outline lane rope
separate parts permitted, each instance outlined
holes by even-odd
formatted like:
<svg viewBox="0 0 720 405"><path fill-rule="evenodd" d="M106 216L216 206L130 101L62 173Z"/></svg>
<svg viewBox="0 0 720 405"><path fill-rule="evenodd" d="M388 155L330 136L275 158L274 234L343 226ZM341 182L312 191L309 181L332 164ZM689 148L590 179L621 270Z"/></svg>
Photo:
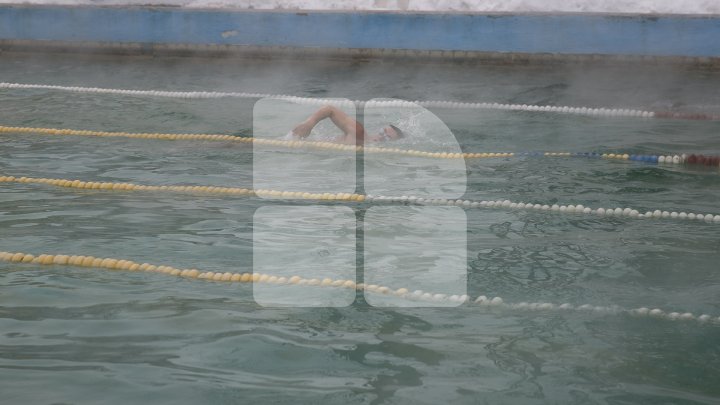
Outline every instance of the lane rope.
<svg viewBox="0 0 720 405"><path fill-rule="evenodd" d="M270 284L343 288L396 297L409 300L431 302L444 302L527 312L579 312L591 314L610 315L624 314L636 317L647 317L675 321L694 321L704 324L720 324L720 318L705 314L695 315L689 312L671 311L664 311L658 308L641 307L634 309L623 309L618 306L596 306L588 304L574 305L569 303L557 304L545 302L530 302L508 303L500 297L489 297L482 294L473 300L467 295L450 295L419 290L411 291L406 288L395 288L373 284L357 283L353 280L324 278L320 279L309 279L298 276L286 277L254 272L248 273L203 271L193 268L182 269L171 266L146 263L138 263L131 260L78 255L60 255L44 254L36 255L18 252L0 252L0 260L18 264L30 264L79 267L99 269L156 273L183 278L220 282L239 283L266 283Z"/></svg>
<svg viewBox="0 0 720 405"><path fill-rule="evenodd" d="M49 128L20 127L0 126L0 133L32 133L46 135L73 136L116 137L143 139L172 140L199 140L240 142L257 145L276 146L291 148L304 148L372 153L409 155L421 157L451 159L502 157L512 157L514 153L463 153L431 152L392 148L356 146L320 141L291 141L279 139L268 139L233 135L213 134L153 133L138 133L84 130Z"/></svg>
<svg viewBox="0 0 720 405"><path fill-rule="evenodd" d="M148 133L139 133L51 128L0 126L0 133L29 133L54 136L81 136L104 137L118 137L140 139L171 140L195 140L228 141L267 146L277 146L295 149L303 148L323 150L349 151L368 153L404 155L427 158L452 159L473 159L527 157L566 157L613 160L622 160L675 165L701 165L713 167L720 167L720 156L685 154L654 155L625 153L569 152L491 152L474 153L432 152L408 149L347 145L330 142L304 140L300 141L293 141L218 134Z"/></svg>
<svg viewBox="0 0 720 405"><path fill-rule="evenodd" d="M397 107L406 108L418 105L425 107L452 109L496 110L517 111L548 112L592 116L656 118L691 120L720 120L720 115L666 111L649 111L634 109L623 109L540 105L475 102L468 102L421 100L412 101L390 100L374 100L376 101L321 99L279 94L241 92L177 91L139 90L87 87L13 83L1 82L0 88L15 89L39 89L80 93L109 94L119 94L123 95L189 99L240 98L272 98L290 101L298 104L319 105L333 104L338 106L351 107L357 105L368 107Z"/></svg>
<svg viewBox="0 0 720 405"><path fill-rule="evenodd" d="M4 176L0 175L0 183L17 183L46 184L61 187L77 189L119 191L151 191L185 193L202 193L243 196L253 196L265 198L282 199L385 203L389 204L394 203L417 205L444 206L456 206L469 209L493 208L507 210L542 211L563 214L576 214L600 217L618 217L636 219L644 219L683 220L701 222L709 224L720 224L720 215L654 210L642 213L638 210L626 207L608 208L592 208L581 205L568 205L515 202L509 200L479 201L456 199L437 199L408 196L380 196L345 193L313 193L298 191L289 191L210 186L174 185L153 186L130 183L98 182L75 179L62 179Z"/></svg>

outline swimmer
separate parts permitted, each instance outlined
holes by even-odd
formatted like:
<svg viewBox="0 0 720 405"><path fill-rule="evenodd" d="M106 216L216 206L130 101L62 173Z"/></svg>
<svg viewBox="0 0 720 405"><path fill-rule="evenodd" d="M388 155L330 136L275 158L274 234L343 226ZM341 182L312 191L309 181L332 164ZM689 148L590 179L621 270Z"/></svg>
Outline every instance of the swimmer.
<svg viewBox="0 0 720 405"><path fill-rule="evenodd" d="M366 141L371 142L381 142L400 139L404 137L404 133L397 127L391 124L382 128L377 134L370 135L366 134L364 127L354 119L336 107L327 105L322 107L288 133L288 138L295 139L303 139L308 137L315 126L321 121L328 118L344 133L337 137L334 142L346 144L361 145Z"/></svg>

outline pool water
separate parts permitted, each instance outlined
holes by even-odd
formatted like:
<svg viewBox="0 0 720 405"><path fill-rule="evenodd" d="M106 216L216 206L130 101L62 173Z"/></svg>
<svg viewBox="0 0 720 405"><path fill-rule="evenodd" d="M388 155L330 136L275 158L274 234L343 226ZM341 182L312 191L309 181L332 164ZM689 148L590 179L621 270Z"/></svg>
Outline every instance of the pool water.
<svg viewBox="0 0 720 405"><path fill-rule="evenodd" d="M254 302L252 285L189 280L155 274L0 262L0 390L6 403L321 403L649 403L716 404L720 399L720 325L613 314L499 310L469 305L452 308L385 308L368 305L361 295L348 307L289 308L263 307ZM424 99L720 112L720 73L665 66L484 66L461 64L122 57L0 54L0 81L91 87L193 91L243 91L321 97ZM543 302L655 308L720 316L720 225L705 222L640 220L505 209L467 209L467 233L443 242L467 247L467 293L500 297L509 302ZM4 183L0 185L0 250L111 257L213 271L253 271L253 214L261 207L303 206L308 203L220 195L78 190L36 184ZM517 157L467 160L465 199L518 201L720 214L720 173L717 169L594 159ZM26 134L0 134L0 174L160 185L184 184L253 187L253 152L247 144L211 141L177 141ZM465 152L553 151L720 154L720 122L596 117L535 112L430 109L453 133ZM252 136L254 99L176 99L38 90L1 89L0 125L136 132L188 132ZM348 155L309 151L332 167L350 166ZM340 258L318 248L317 259L324 269L340 265ZM277 231L275 248L300 249L304 245ZM351 207L362 222L370 203L330 203L324 205ZM388 272L393 286L407 285L407 274ZM384 223L402 227L403 217L385 213ZM397 147L417 147L418 138L400 140ZM289 185L281 170L276 180Z"/></svg>

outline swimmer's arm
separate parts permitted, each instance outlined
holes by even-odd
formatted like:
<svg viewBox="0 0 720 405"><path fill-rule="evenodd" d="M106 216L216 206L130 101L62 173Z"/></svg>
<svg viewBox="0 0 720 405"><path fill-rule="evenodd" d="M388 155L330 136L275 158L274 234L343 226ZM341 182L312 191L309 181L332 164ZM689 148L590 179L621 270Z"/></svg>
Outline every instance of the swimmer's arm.
<svg viewBox="0 0 720 405"><path fill-rule="evenodd" d="M292 132L296 135L302 138L309 136L313 128L321 121L329 117L335 125L345 133L343 137L338 138L337 142L348 143L355 143L355 138L358 133L364 133L364 130L360 124L341 110L333 106L324 106L318 110L307 119L294 128Z"/></svg>

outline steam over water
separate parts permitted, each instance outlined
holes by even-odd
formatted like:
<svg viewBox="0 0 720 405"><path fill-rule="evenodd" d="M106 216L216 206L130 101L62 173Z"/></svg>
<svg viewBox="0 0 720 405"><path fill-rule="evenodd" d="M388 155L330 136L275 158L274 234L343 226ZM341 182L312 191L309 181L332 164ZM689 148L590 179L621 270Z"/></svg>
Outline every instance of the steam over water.
<svg viewBox="0 0 720 405"><path fill-rule="evenodd" d="M411 404L666 403L715 404L720 396L720 325L584 312L492 310L478 305L453 308L384 308L368 306L360 295L352 305L340 308L263 308L254 301L252 286L169 277L159 274L0 262L0 390L3 403L208 404L266 403ZM0 57L2 81L97 87L191 91L246 91L316 97L425 99L687 111L720 112L720 76L717 72L665 67L480 66L460 64L81 56L31 56L4 52ZM651 308L720 316L720 226L713 223L573 215L504 209L468 209L466 235L442 241L456 250L467 246L467 290L470 295L500 296L506 301ZM235 196L69 189L42 184L2 183L0 187L0 250L110 257L212 271L252 271L253 215L263 206L281 210L301 204ZM520 157L468 160L466 199L639 208L720 214L720 173L715 169L593 159ZM0 134L0 175L81 179L91 181L252 187L253 155L247 143ZM720 154L719 122L584 116L534 112L430 109L453 133L464 152L552 151ZM253 99L178 99L38 90L0 89L0 125L138 132L178 132L253 135ZM285 252L303 248L305 262L315 257L324 272L340 265L336 246L291 238L271 216L262 224L267 248ZM374 236L409 227L389 210L376 210ZM339 170L350 164L343 154L308 151L306 169L311 171L318 159ZM400 288L415 280L395 260L383 266L389 285ZM434 133L415 128L399 147L432 144ZM392 246L410 246L428 241L409 234ZM352 208L366 213L371 204L355 203ZM410 263L428 263L425 250ZM408 217L415 216L419 207L403 206ZM338 236L352 240L352 225ZM291 128L278 127L278 140ZM291 264L281 269L291 275L296 270ZM286 173L279 171L277 181L287 181Z"/></svg>

